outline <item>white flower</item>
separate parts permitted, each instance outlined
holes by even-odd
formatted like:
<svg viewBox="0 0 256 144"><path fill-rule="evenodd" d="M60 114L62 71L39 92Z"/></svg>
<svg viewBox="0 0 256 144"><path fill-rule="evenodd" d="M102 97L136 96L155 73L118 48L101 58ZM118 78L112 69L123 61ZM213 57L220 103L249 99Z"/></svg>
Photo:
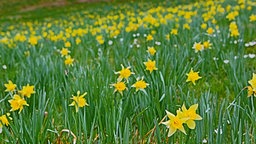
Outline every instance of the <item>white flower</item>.
<svg viewBox="0 0 256 144"><path fill-rule="evenodd" d="M217 57L213 57L213 60L216 61L219 59Z"/></svg>
<svg viewBox="0 0 256 144"><path fill-rule="evenodd" d="M124 39L122 38L120 38L120 42L123 42Z"/></svg>
<svg viewBox="0 0 256 144"><path fill-rule="evenodd" d="M155 44L157 45L161 45L161 42L157 42L156 40Z"/></svg>
<svg viewBox="0 0 256 144"><path fill-rule="evenodd" d="M234 59L238 59L238 56L234 56Z"/></svg>
<svg viewBox="0 0 256 144"><path fill-rule="evenodd" d="M206 113L208 113L210 110L210 108L207 108L205 112Z"/></svg>
<svg viewBox="0 0 256 144"><path fill-rule="evenodd" d="M142 35L145 37L147 37L147 34Z"/></svg>
<svg viewBox="0 0 256 144"><path fill-rule="evenodd" d="M248 54L249 58L254 58L255 56L255 54L249 54L249 56Z"/></svg>
<svg viewBox="0 0 256 144"><path fill-rule="evenodd" d="M1 67L5 70L8 68L6 67L8 66L4 65Z"/></svg>
<svg viewBox="0 0 256 144"><path fill-rule="evenodd" d="M247 55L242 56L245 58L246 58L249 56Z"/></svg>
<svg viewBox="0 0 256 144"><path fill-rule="evenodd" d="M222 133L222 129L218 130L217 128L216 130L214 130L217 135L219 131L221 135Z"/></svg>
<svg viewBox="0 0 256 144"><path fill-rule="evenodd" d="M140 35L140 33L135 34L137 35L138 38Z"/></svg>
<svg viewBox="0 0 256 144"><path fill-rule="evenodd" d="M229 60L225 60L223 61L225 64L229 63Z"/></svg>
<svg viewBox="0 0 256 144"><path fill-rule="evenodd" d="M112 45L113 43L112 39L111 41L110 39L108 42L109 45Z"/></svg>
<svg viewBox="0 0 256 144"><path fill-rule="evenodd" d="M207 139L203 139L202 143L207 143L208 142Z"/></svg>

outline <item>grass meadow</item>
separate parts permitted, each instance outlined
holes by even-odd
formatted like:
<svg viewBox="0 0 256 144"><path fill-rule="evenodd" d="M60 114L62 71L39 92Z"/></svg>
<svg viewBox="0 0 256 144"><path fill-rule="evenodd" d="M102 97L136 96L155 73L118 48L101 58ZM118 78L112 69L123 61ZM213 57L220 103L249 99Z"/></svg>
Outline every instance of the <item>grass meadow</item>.
<svg viewBox="0 0 256 144"><path fill-rule="evenodd" d="M116 143L120 144L137 143L168 143L172 144L193 143L227 143L252 144L256 143L256 19L256 2L252 0L217 0L215 1L198 1L190 2L154 1L108 2L86 3L50 8L40 8L32 11L20 12L16 10L9 13L10 9L1 12L0 23L0 143L34 144L43 143L89 143Z"/></svg>

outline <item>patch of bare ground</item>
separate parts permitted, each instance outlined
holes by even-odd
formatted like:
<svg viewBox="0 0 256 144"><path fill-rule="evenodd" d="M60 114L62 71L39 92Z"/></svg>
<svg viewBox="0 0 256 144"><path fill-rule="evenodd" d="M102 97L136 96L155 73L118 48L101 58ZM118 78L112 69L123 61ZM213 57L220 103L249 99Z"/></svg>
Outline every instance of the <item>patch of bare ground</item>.
<svg viewBox="0 0 256 144"><path fill-rule="evenodd" d="M27 7L20 9L20 12L26 12L31 11L42 8L49 7L59 7L69 5L73 3L81 3L92 2L109 1L107 0L76 0L76 1L71 3L71 2L66 1L68 0L56 0L58 1L48 2L42 2L36 5L27 6Z"/></svg>

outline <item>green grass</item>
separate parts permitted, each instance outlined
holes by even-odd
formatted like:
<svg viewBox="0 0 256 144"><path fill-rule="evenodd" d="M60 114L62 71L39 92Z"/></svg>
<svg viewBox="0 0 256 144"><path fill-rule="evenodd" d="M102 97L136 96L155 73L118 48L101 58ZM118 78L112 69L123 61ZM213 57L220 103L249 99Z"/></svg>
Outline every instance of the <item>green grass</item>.
<svg viewBox="0 0 256 144"><path fill-rule="evenodd" d="M153 1L155 2L120 2L73 5L52 9L43 8L30 12L23 13L7 14L1 18L0 49L0 116L9 112L12 119L9 126L3 126L0 141L4 143L57 143L74 142L74 137L66 131L72 131L77 143L202 143L205 139L209 143L256 143L256 137L255 96L247 97L247 87L256 69L256 58L244 58L244 55L256 54L255 46L245 47L245 43L256 41L256 22L250 22L249 17L256 12L255 3L247 1L244 9L238 9L239 14L235 19L240 35L236 37L231 37L229 31L229 25L232 21L226 20L227 10L223 13L217 12L206 23L215 30L214 35L209 35L200 26L204 21L201 15L210 11L209 8L219 5L226 9L227 5L234 5L229 12L234 11L235 6L239 5L237 1L227 1L221 2L215 1L208 7L206 2L198 2L199 8L196 8L195 3L174 3ZM178 130L173 136L167 138L168 130L165 125L159 123L165 117L167 110L176 115L176 111L184 104L188 107L198 102L197 112L203 119L196 122L196 128L192 131L184 124L187 136ZM12 99L13 95L5 91L5 85L10 80L17 85L17 90L28 84L35 86L35 93L29 98L25 98L29 106L25 106L21 113L17 111L10 112L11 104L7 101ZM114 88L110 85L117 82L118 75L113 72L121 71L121 63L126 67L131 66L131 71L136 74L130 76L126 85L128 89L124 91L122 96L119 92L114 93ZM77 91L87 92L86 99L89 105L82 108L76 113L75 108L70 106L72 95L76 95ZM190 30L183 29L183 24L189 20L172 11L174 7L178 7L180 11L197 11L197 14L191 17ZM71 57L75 59L72 67L64 64L65 57L61 57L60 51L68 40L72 45L69 49ZM137 77L143 77L149 85L145 90L136 92L131 86L135 83ZM196 42L203 42L209 40L212 44L212 48L195 53L192 45ZM187 75L192 67L201 77L194 86L191 82L186 82ZM155 60L158 70L151 72L147 71L144 64L148 59ZM178 36L170 35L170 40L165 37L179 23ZM36 45L29 44L30 36L40 36ZM154 46L157 53L153 56L149 55L146 50L150 46ZM150 34L154 30L154 41L147 41L143 34ZM131 22L140 25L129 32L125 31ZM99 34L103 36L105 43L99 44L96 39ZM142 18L151 15L159 26L154 23ZM17 39L17 34L24 35L26 39L23 43ZM110 30L118 30L121 32L114 38ZM81 38L81 43L76 45L76 38ZM173 14L172 18L164 18L169 13ZM83 30L82 34L76 32L79 28ZM24 55L27 51L31 52L29 56ZM210 22L214 17L216 24ZM166 25L160 18L167 20ZM11 15L19 18L11 19ZM215 27L219 25L219 33ZM3 69L2 65L6 65L7 69ZM223 61L229 59L229 64ZM111 40L113 45L107 44ZM155 42L161 42L160 46ZM212 60L215 56L218 60ZM251 10L246 9L251 6Z"/></svg>

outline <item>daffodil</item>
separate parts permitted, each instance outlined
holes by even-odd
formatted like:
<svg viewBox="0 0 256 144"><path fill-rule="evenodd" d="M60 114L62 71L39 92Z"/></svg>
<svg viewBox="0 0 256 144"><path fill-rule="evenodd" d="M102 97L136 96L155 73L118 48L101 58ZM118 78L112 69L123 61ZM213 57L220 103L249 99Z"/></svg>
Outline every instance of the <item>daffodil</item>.
<svg viewBox="0 0 256 144"><path fill-rule="evenodd" d="M28 83L27 86L23 86L22 90L18 92L23 96L25 96L29 98L31 97L32 96L30 95L35 93L33 84L31 87Z"/></svg>
<svg viewBox="0 0 256 144"><path fill-rule="evenodd" d="M173 35L178 35L178 29L172 29L170 33Z"/></svg>
<svg viewBox="0 0 256 144"><path fill-rule="evenodd" d="M196 114L196 111L198 107L198 104L195 104L189 107L191 108L188 109L186 108L184 104L183 103L182 109L181 107L182 111L178 110L180 112L177 112L178 117L183 118L187 118L187 121L185 122L190 129L194 129L196 125L195 120L202 120L202 117L200 115Z"/></svg>
<svg viewBox="0 0 256 144"><path fill-rule="evenodd" d="M254 14L252 14L249 18L250 20L248 21L252 22L256 21L256 15Z"/></svg>
<svg viewBox="0 0 256 144"><path fill-rule="evenodd" d="M151 56L155 55L156 51L154 47L148 47L148 48L147 52L151 55L153 55Z"/></svg>
<svg viewBox="0 0 256 144"><path fill-rule="evenodd" d="M122 96L123 94L123 92L126 88L127 90L127 88L124 82L118 82L114 84L110 84L115 87L114 94L117 90Z"/></svg>
<svg viewBox="0 0 256 144"><path fill-rule="evenodd" d="M184 23L186 24L183 24L183 29L191 30L190 29L190 25L188 23Z"/></svg>
<svg viewBox="0 0 256 144"><path fill-rule="evenodd" d="M1 117L0 115L0 125L2 123L4 125L8 126L9 124L9 122L6 115L2 115ZM7 115L9 115L8 113Z"/></svg>
<svg viewBox="0 0 256 144"><path fill-rule="evenodd" d="M210 27L207 29L207 33L210 35L212 35L214 33L214 29Z"/></svg>
<svg viewBox="0 0 256 144"><path fill-rule="evenodd" d="M65 42L64 46L68 48L69 47L71 47L71 43L68 41L69 42Z"/></svg>
<svg viewBox="0 0 256 144"><path fill-rule="evenodd" d="M149 84L144 81L143 78L143 76L140 80L140 78L137 78L137 80L131 87L137 88L136 89L136 91L140 90L144 90Z"/></svg>
<svg viewBox="0 0 256 144"><path fill-rule="evenodd" d="M77 45L81 43L81 39L80 38L76 38L75 41Z"/></svg>
<svg viewBox="0 0 256 144"><path fill-rule="evenodd" d="M84 94L80 95L80 91L77 91L77 96L72 95L72 98L70 98L74 101L68 106L75 106L76 112L78 112L79 107L89 106L88 103L87 103L85 98L84 97L87 93L86 91Z"/></svg>
<svg viewBox="0 0 256 144"><path fill-rule="evenodd" d="M65 56L66 56L71 52L66 48L62 48L62 50L60 52L62 57Z"/></svg>
<svg viewBox="0 0 256 144"><path fill-rule="evenodd" d="M195 49L196 54L198 51L202 51L204 49L204 45L202 44L201 43L201 42L198 43L196 42L194 43L192 48Z"/></svg>
<svg viewBox="0 0 256 144"><path fill-rule="evenodd" d="M248 91L248 95L247 96L249 97L253 95L256 97L256 90L252 90L254 89L250 86L247 86Z"/></svg>
<svg viewBox="0 0 256 144"><path fill-rule="evenodd" d="M123 68L125 67L121 64L122 69L120 71L116 72L115 73L115 74L119 74L118 81L122 81L120 80L125 79L128 81L128 79L133 73L134 75L134 73L130 71L131 66L130 68L130 66L126 68Z"/></svg>
<svg viewBox="0 0 256 144"><path fill-rule="evenodd" d="M19 95L15 94L13 98L14 99L12 99L8 101L11 105L11 108L13 108L9 111L14 111L19 110L19 114L22 110L24 105L25 106L29 106L25 100L25 99L20 97Z"/></svg>
<svg viewBox="0 0 256 144"><path fill-rule="evenodd" d="M176 116L168 111L166 110L167 115L169 119L168 121L164 122L161 123L165 125L166 125L169 130L168 135L168 137L172 136L177 130L179 130L185 134L186 134L185 130L183 126L183 122L184 124L187 120L187 118L180 118L178 115Z"/></svg>
<svg viewBox="0 0 256 144"><path fill-rule="evenodd" d="M67 65L71 65L72 66L74 61L73 57L72 59L71 56L67 56L64 62L66 66Z"/></svg>
<svg viewBox="0 0 256 144"><path fill-rule="evenodd" d="M144 62L145 67L146 65L146 70L149 70L150 72L151 74L153 70L157 70L156 65L155 67L156 63L155 65L156 62L149 59L148 60L147 62Z"/></svg>
<svg viewBox="0 0 256 144"><path fill-rule="evenodd" d="M201 26L202 29L206 29L207 28L207 24L206 23L202 23Z"/></svg>
<svg viewBox="0 0 256 144"><path fill-rule="evenodd" d="M148 41L152 41L154 39L152 35L150 33L148 36L147 34L146 40Z"/></svg>
<svg viewBox="0 0 256 144"><path fill-rule="evenodd" d="M209 40L208 41L204 41L203 44L204 49L211 49L212 44L211 44Z"/></svg>
<svg viewBox="0 0 256 144"><path fill-rule="evenodd" d="M195 86L195 81L198 81L196 80L203 78L201 77L200 77L198 73L200 72L194 72L192 68L191 68L190 72L187 74L186 74L188 77L186 81L187 82L191 81Z"/></svg>
<svg viewBox="0 0 256 144"><path fill-rule="evenodd" d="M251 85L251 86L253 90L256 90L256 74L254 73L253 72L253 76L251 80L247 82Z"/></svg>
<svg viewBox="0 0 256 144"><path fill-rule="evenodd" d="M7 92L11 92L15 91L15 89L17 85L16 84L12 84L14 83L10 80L9 79L8 84L4 84L4 85L6 88L5 92L6 91Z"/></svg>

